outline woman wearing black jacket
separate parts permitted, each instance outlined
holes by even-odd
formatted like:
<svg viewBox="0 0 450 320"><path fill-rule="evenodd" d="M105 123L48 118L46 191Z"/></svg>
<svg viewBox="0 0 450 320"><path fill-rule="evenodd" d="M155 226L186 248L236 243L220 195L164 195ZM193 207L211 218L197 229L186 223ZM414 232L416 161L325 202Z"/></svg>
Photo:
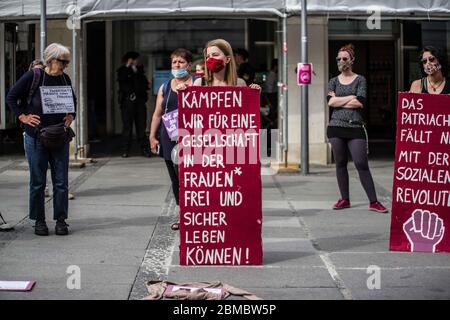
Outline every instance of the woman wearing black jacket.
<svg viewBox="0 0 450 320"><path fill-rule="evenodd" d="M74 112L76 108L76 98L71 87L71 80L64 70L70 62L70 52L68 48L58 43L52 43L44 50L44 57L45 69L30 70L21 77L9 92L7 98L8 105L22 123L25 131L24 143L26 156L29 163L30 179L29 204L29 211L30 219L35 220L35 234L44 236L49 234L46 222L44 192L46 184L46 172L50 163L53 188L53 194L54 220L56 220L55 233L59 235L68 235L68 226L65 221L68 216L68 178L69 156L69 138L61 133L62 143L52 146L45 146L39 130L62 126L69 127L74 119L76 113L44 113L42 104L40 87L62 86L72 90ZM26 101L26 103L19 103L19 101Z"/></svg>

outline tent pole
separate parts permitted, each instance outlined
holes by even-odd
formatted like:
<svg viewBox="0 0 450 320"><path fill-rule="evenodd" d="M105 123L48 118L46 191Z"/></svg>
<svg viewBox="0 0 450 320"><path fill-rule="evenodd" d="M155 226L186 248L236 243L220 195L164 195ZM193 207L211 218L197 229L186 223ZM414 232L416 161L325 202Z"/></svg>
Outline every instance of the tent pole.
<svg viewBox="0 0 450 320"><path fill-rule="evenodd" d="M46 5L46 0L41 0L40 3L41 14L40 19L40 58L43 62L44 58L44 51L46 47L47 41L47 37L46 33L47 29Z"/></svg>
<svg viewBox="0 0 450 320"><path fill-rule="evenodd" d="M285 164L286 169L288 166L288 60L287 27L287 14L283 14L282 25L283 59L282 58L283 63L282 74L283 72L282 87L279 89L282 90L283 102L283 148Z"/></svg>
<svg viewBox="0 0 450 320"><path fill-rule="evenodd" d="M77 70L78 66L77 59L77 34L76 21L75 22L76 16L74 13L72 16L72 48L73 74L72 73L73 81L72 81L74 88L75 94L78 95L79 89L78 91ZM79 141L79 118L78 116L75 122L75 131L76 135L74 141L74 158L75 162L78 161Z"/></svg>

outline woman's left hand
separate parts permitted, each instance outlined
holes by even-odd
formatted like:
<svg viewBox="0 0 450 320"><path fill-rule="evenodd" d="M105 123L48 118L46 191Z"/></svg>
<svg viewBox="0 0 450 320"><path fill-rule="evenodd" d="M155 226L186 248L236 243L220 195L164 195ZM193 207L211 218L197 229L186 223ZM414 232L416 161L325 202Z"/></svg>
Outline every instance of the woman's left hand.
<svg viewBox="0 0 450 320"><path fill-rule="evenodd" d="M188 85L184 83L179 83L181 84L176 85L176 90L179 91L183 91L187 89Z"/></svg>
<svg viewBox="0 0 450 320"><path fill-rule="evenodd" d="M259 90L261 93L261 87L257 84L253 84L255 83L252 84L249 86L250 88Z"/></svg>
<svg viewBox="0 0 450 320"><path fill-rule="evenodd" d="M65 123L65 126L68 127L70 126L74 119L72 115L66 115L63 119Z"/></svg>

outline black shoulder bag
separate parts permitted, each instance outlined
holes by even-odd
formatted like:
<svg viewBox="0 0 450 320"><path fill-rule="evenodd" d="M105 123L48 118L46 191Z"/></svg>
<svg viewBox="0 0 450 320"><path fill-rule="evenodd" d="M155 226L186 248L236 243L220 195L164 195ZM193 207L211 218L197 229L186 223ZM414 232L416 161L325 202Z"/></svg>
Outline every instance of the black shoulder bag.
<svg viewBox="0 0 450 320"><path fill-rule="evenodd" d="M50 125L39 129L38 136L39 141L45 148L50 149L57 149L61 147L66 143L71 141L75 135L73 131L70 127L66 127L64 123L59 123L61 124Z"/></svg>

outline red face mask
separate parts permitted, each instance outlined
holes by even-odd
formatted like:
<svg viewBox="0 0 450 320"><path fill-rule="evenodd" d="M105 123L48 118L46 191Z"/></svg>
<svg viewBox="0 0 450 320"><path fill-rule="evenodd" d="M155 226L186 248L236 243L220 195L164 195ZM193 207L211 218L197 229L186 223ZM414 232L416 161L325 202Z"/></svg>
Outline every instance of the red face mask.
<svg viewBox="0 0 450 320"><path fill-rule="evenodd" d="M217 73L224 69L225 65L224 61L222 60L217 59L210 57L212 58L208 58L206 62L206 66L210 72Z"/></svg>
<svg viewBox="0 0 450 320"><path fill-rule="evenodd" d="M199 77L203 77L204 76L204 72L196 72L195 75Z"/></svg>

